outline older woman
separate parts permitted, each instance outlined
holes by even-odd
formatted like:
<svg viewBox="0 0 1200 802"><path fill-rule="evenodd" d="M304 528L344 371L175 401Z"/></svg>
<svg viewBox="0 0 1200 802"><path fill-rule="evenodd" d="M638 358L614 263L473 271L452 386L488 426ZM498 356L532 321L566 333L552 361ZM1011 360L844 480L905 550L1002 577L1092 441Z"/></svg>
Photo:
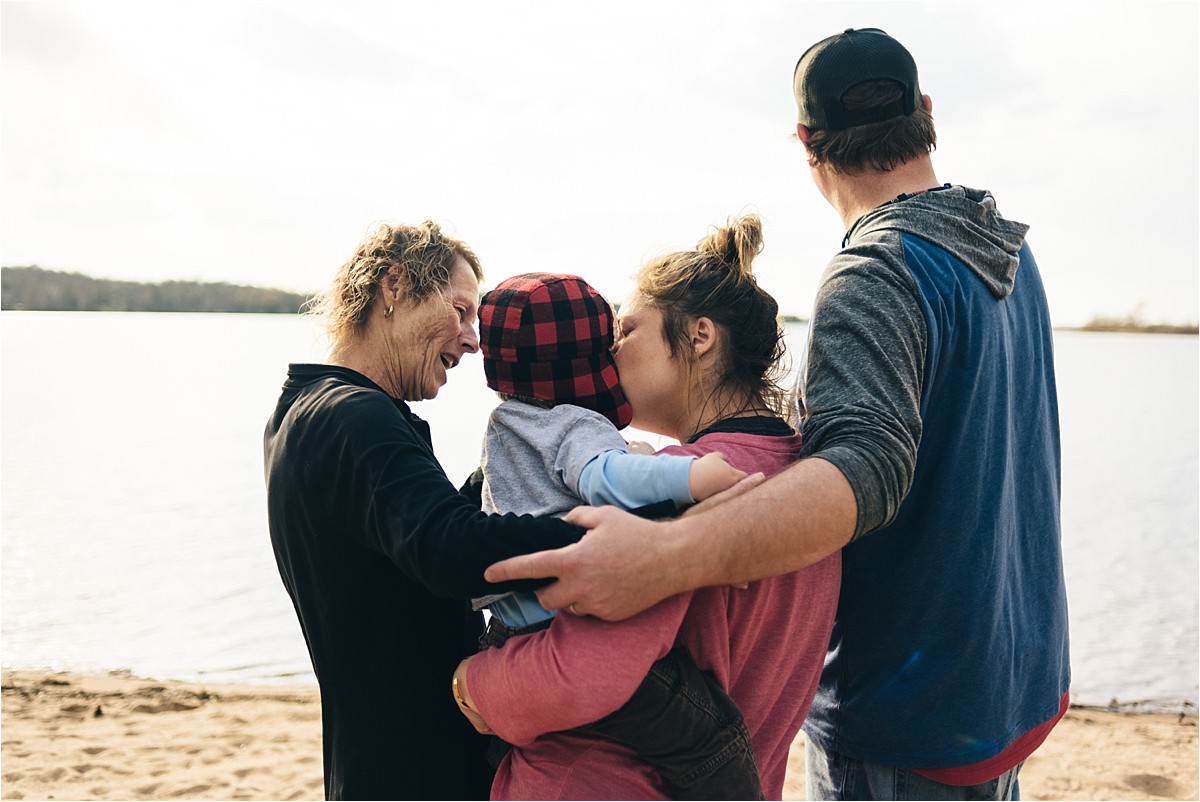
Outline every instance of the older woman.
<svg viewBox="0 0 1200 802"><path fill-rule="evenodd" d="M750 732L766 798L781 798L788 752L813 699L829 639L840 586L839 553L801 571L752 583L749 588L709 587L673 597L624 622L612 623L589 617L559 614L549 628L469 658L457 671L467 710L515 747L499 767L492 798L525 799L666 799L661 778L625 746L570 730L619 709L654 662L673 648L684 648L701 668L711 671L741 709ZM682 445L664 451L697 455L719 450L733 466L748 472L775 473L800 456L800 438L782 418L784 399L774 380L781 354L776 302L754 282L750 264L762 245L759 218L747 215L700 242L695 251L674 253L651 262L639 273L635 295L622 311L615 359L636 427L677 438ZM803 514L804 499L795 499L797 516Z"/></svg>
<svg viewBox="0 0 1200 802"><path fill-rule="evenodd" d="M478 349L474 329L481 272L478 259L467 246L428 222L418 226L381 226L339 270L317 308L324 316L332 343L327 364L292 364L277 406L266 427L264 445L270 531L278 566L299 617L321 691L326 795L330 799L483 798L492 778L483 756L485 742L458 714L448 680L460 658L474 650L483 622L464 599L497 588L482 581L483 569L495 559L575 541L580 531L558 520L484 515L449 482L432 451L429 428L405 402L434 398L464 354Z"/></svg>

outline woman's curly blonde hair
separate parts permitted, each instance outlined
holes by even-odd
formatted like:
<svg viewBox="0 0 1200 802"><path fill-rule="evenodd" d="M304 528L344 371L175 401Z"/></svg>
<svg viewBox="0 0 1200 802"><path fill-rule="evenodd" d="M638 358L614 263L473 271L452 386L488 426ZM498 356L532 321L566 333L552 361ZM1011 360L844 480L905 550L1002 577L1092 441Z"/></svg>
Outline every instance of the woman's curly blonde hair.
<svg viewBox="0 0 1200 802"><path fill-rule="evenodd" d="M361 333L384 278L393 266L401 268L407 297L419 302L446 288L454 268L460 258L467 262L478 281L483 277L478 257L463 241L444 235L438 223L428 220L416 226L380 224L358 247L353 256L340 267L329 286L310 300L306 311L323 318L326 331L333 342Z"/></svg>

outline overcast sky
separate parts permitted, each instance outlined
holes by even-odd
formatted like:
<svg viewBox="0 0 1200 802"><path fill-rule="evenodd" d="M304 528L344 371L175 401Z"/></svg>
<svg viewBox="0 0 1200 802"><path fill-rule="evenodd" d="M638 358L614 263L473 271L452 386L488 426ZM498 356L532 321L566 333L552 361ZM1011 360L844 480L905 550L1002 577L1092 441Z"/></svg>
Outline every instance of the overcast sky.
<svg viewBox="0 0 1200 802"><path fill-rule="evenodd" d="M573 271L619 301L641 261L660 252L687 248L730 215L753 210L764 219L766 249L756 264L760 280L788 312L807 315L819 275L840 244L843 226L812 185L793 129L792 66L808 44L848 27L882 27L905 44L918 60L922 90L932 96L940 146L934 157L939 180L991 189L1005 215L1027 223L1059 325L1140 309L1149 320L1197 320L1200 27L1197 2L1060 4L801 2L778 0L576 2L287 2L236 3L3 2L0 6L0 261L135 280L201 279L311 291L324 284L374 222L437 219L472 245L483 259L487 285L527 270Z"/></svg>

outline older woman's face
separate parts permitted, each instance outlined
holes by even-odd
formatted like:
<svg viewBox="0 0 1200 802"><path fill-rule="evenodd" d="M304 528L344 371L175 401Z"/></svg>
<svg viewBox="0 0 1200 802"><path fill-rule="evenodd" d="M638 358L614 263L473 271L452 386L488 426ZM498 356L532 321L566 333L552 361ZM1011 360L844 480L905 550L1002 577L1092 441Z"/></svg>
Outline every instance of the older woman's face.
<svg viewBox="0 0 1200 802"><path fill-rule="evenodd" d="M447 380L447 371L457 365L465 353L475 353L478 349L478 341L474 326L478 311L478 283L468 263L460 258L453 271L448 284L441 294L434 294L395 317L396 325L401 332L397 358L397 382L403 399L410 401L433 399Z"/></svg>
<svg viewBox="0 0 1200 802"><path fill-rule="evenodd" d="M663 316L660 310L645 303L644 299L636 295L622 307L618 322L614 356L622 388L633 409L632 425L640 429L678 438L686 422L687 404L686 374L682 360L672 357L663 332Z"/></svg>

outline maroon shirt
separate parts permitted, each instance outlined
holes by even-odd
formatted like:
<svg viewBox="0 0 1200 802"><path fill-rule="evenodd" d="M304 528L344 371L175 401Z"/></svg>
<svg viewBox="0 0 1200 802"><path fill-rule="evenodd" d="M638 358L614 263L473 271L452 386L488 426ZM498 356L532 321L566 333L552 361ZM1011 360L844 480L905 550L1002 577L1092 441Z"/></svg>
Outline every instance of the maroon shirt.
<svg viewBox="0 0 1200 802"><path fill-rule="evenodd" d="M840 586L840 555L836 554L804 570L752 583L749 589L706 588L673 597L624 622L612 623L589 617L558 615L550 628L476 655L469 665L468 683L474 703L495 732L516 746L499 768L492 791L493 798L666 798L657 775L630 750L614 743L562 731L596 720L619 708L644 679L652 663L677 645L687 650L702 669L710 670L741 708L751 734L767 798L781 798L788 752L812 701L829 639ZM714 431L688 445L663 449L668 453L700 455L720 450L732 465L748 472L775 473L795 460L801 451L799 435L774 436ZM796 515L804 513L799 500Z"/></svg>

